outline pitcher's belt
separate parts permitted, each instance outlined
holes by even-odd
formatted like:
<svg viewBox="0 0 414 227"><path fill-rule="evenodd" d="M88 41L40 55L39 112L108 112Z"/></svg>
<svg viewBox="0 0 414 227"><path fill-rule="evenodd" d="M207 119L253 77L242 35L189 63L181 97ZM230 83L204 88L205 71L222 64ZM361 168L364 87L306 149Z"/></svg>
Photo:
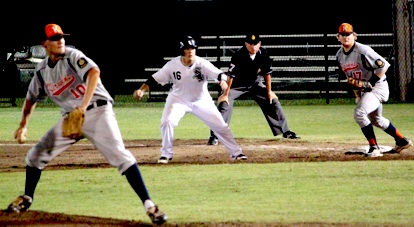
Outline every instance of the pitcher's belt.
<svg viewBox="0 0 414 227"><path fill-rule="evenodd" d="M97 101L91 104L87 107L87 111L97 107L103 106L108 104L108 101L106 100L97 100Z"/></svg>

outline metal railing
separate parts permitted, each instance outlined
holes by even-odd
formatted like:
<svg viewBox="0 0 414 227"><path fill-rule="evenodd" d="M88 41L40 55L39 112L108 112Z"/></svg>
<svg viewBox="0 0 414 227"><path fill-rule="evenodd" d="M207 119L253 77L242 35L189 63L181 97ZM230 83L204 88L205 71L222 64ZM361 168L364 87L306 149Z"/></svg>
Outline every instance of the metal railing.
<svg viewBox="0 0 414 227"><path fill-rule="evenodd" d="M337 72L337 66L335 55L340 46L336 38L336 34L297 34L275 35L261 35L263 47L267 49L273 61L273 74L272 81L276 94L308 94L324 96L329 104L330 95L344 95L348 94L350 90L345 86L341 86L345 82L339 80ZM227 71L233 52L240 48L243 44L244 35L220 36L210 36L206 35L201 37L197 51L197 55L210 61L223 71ZM359 39L364 39L364 43L372 47L382 55L391 58L390 54L393 48L393 33L373 33L371 34L358 34ZM162 64L177 56L164 56L164 62L160 63L160 67L150 67L144 68L144 71L151 74L159 70ZM143 83L141 79L126 79L125 82ZM153 94L164 95L167 91L158 92L154 90Z"/></svg>

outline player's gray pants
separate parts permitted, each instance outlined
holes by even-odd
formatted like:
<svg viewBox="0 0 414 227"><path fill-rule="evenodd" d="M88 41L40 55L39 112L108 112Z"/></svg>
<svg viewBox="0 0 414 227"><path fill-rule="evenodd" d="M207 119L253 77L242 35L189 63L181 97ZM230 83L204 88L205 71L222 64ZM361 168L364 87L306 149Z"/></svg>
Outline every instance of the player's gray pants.
<svg viewBox="0 0 414 227"><path fill-rule="evenodd" d="M136 160L130 151L125 149L124 143L111 104L94 108L85 112L85 121L82 130L86 138L93 143L96 148L100 151L105 158L112 166L116 167L121 174L131 166L136 163ZM42 169L54 158L78 141L62 136L62 126L63 118L61 118L58 123L48 130L38 143L28 151L26 158L27 165L41 169Z"/></svg>
<svg viewBox="0 0 414 227"><path fill-rule="evenodd" d="M278 99L273 99L271 105L267 98L268 97L266 88L261 86L252 86L254 87L249 87L231 88L228 97L229 105L223 102L218 105L218 108L222 115L226 123L230 124L230 122L234 106L234 101L243 95L243 96L247 95L253 99L257 103L261 109L270 128L274 136L282 134L290 130L288 126L284 111ZM210 135L215 136L213 130Z"/></svg>
<svg viewBox="0 0 414 227"><path fill-rule="evenodd" d="M377 82L373 88L371 92L362 93L362 97L355 108L354 113L354 119L358 125L362 128L370 124L371 123L376 126L384 130L389 127L390 121L386 118L382 116L383 110L383 104L381 103L388 101L389 95L388 83L385 79L385 81Z"/></svg>

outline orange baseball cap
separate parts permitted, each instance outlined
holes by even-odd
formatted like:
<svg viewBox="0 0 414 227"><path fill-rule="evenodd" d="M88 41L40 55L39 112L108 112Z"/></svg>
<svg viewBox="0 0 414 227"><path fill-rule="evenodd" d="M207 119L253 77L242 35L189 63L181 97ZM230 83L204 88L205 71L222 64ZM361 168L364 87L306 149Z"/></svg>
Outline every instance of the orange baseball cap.
<svg viewBox="0 0 414 227"><path fill-rule="evenodd" d="M353 30L353 26L351 24L347 23L342 23L339 27L339 29L338 33L343 34L350 34L354 32Z"/></svg>
<svg viewBox="0 0 414 227"><path fill-rule="evenodd" d="M49 39L52 37L59 36L59 37L68 36L69 34L64 34L60 26L56 24L47 24L45 27L46 38Z"/></svg>

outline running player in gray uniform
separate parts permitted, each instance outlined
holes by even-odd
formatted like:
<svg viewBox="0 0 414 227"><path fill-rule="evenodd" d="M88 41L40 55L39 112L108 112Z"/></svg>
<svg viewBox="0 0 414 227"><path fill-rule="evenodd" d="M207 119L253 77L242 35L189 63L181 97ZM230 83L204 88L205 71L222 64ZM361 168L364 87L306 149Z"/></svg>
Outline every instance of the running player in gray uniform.
<svg viewBox="0 0 414 227"><path fill-rule="evenodd" d="M391 152L398 153L413 145L412 141L404 137L394 126L390 121L382 115L383 109L383 103L387 101L389 97L389 89L386 77L386 72L390 66L389 62L381 56L370 47L366 45L356 42L357 36L353 29L352 24L344 23L339 26L339 30L336 37L341 44L341 48L336 52L336 58L339 64L340 71L344 73L347 78L353 78L361 81L364 85L363 90L354 90L356 98L356 107L354 111L354 118L356 122L360 127L362 132L368 141L370 148L366 156L374 157L383 156L382 152L378 145L374 131L373 126L380 128L395 139L396 145Z"/></svg>
<svg viewBox="0 0 414 227"><path fill-rule="evenodd" d="M135 99L140 100L143 96L145 92L158 83L164 85L168 83L173 83L172 88L167 97L161 120L161 129L162 139L161 156L157 163L167 164L173 157L173 151L174 129L186 113L191 113L200 119L215 132L218 138L223 144L230 154L230 158L234 160L246 160L247 158L243 153L236 141L227 123L225 123L210 94L207 87L208 79L216 80L223 90L227 88L227 76L210 62L196 55L197 43L191 36L186 36L179 42L181 55L174 58L169 61L158 71L151 76L139 89L134 91L133 95Z"/></svg>
<svg viewBox="0 0 414 227"><path fill-rule="evenodd" d="M154 224L162 224L167 220L167 216L154 204L150 197L138 167L136 160L130 151L125 148L113 109L114 101L103 85L100 78L100 70L96 63L79 50L65 46L65 35L58 24L48 24L45 28L46 37L42 43L48 55L44 60L37 65L36 72L30 83L24 103L21 122L15 133L16 139L26 134L29 118L34 110L37 102L42 102L49 98L61 108L62 118L50 128L37 144L28 151L26 158L26 179L24 193L8 206L9 212L19 212L26 211L33 202L35 189L40 179L42 171L53 159L78 141L62 136L62 123L66 114L78 107L82 108L85 112L85 119L82 131L85 138L92 142L110 164L118 169L120 174L125 175L130 185L142 201L145 210Z"/></svg>

